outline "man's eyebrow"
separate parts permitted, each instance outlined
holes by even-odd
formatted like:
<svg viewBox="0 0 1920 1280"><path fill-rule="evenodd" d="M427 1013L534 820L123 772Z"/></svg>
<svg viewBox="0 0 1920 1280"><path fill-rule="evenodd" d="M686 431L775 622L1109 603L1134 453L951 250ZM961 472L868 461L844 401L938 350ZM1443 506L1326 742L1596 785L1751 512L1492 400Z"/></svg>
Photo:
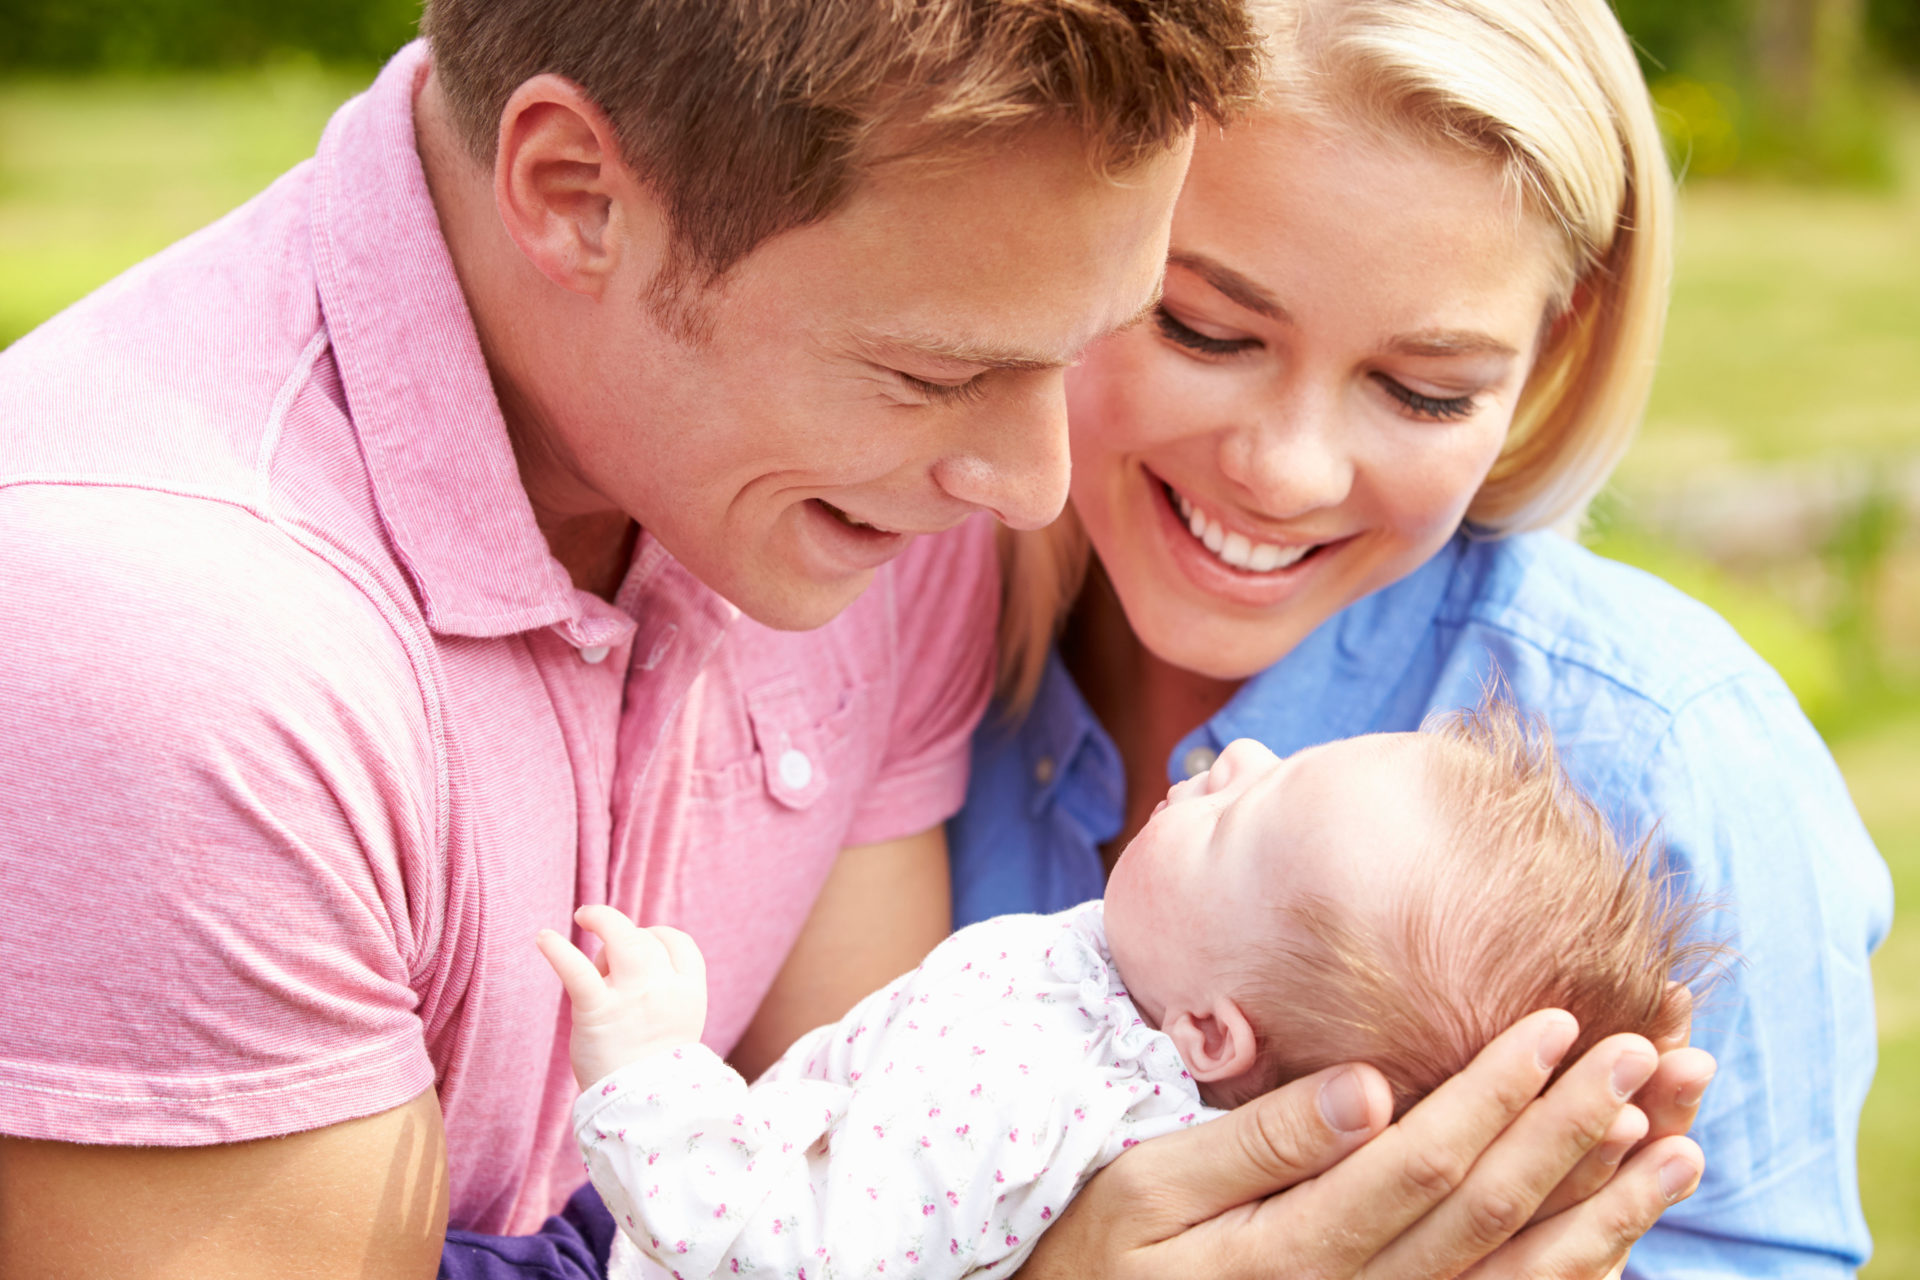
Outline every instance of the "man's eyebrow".
<svg viewBox="0 0 1920 1280"><path fill-rule="evenodd" d="M1392 340L1386 348L1393 353L1413 356L1440 357L1480 354L1514 356L1519 353L1512 345L1488 334L1465 330L1428 330L1402 335Z"/></svg>
<svg viewBox="0 0 1920 1280"><path fill-rule="evenodd" d="M1285 323L1293 323L1291 315L1273 294L1241 273L1205 255L1177 251L1169 255L1169 264L1191 271L1223 295L1249 311Z"/></svg>
<svg viewBox="0 0 1920 1280"><path fill-rule="evenodd" d="M861 345L871 350L915 353L946 361L980 366L985 369L1033 371L1065 368L1077 357L1063 358L971 341L921 333L877 333L860 338ZM1162 281L1156 281L1150 297L1136 312L1109 330L1116 332L1132 327L1150 315L1161 302Z"/></svg>

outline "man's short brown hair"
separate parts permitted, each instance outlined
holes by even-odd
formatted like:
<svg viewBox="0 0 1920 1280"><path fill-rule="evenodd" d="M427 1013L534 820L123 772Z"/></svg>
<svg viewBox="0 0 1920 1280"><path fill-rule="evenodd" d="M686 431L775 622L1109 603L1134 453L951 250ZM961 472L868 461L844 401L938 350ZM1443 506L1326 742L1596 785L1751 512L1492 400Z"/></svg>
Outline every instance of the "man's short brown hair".
<svg viewBox="0 0 1920 1280"><path fill-rule="evenodd" d="M1060 123L1078 131L1097 170L1118 173L1177 142L1201 115L1223 120L1254 91L1255 40L1241 0L428 0L421 26L457 126L477 160L492 165L501 113L514 88L541 72L568 77L608 113L627 160L664 200L682 264L716 277L771 235L824 218L849 195L862 169L887 158L880 150L889 145L938 154L988 146L1023 128Z"/></svg>

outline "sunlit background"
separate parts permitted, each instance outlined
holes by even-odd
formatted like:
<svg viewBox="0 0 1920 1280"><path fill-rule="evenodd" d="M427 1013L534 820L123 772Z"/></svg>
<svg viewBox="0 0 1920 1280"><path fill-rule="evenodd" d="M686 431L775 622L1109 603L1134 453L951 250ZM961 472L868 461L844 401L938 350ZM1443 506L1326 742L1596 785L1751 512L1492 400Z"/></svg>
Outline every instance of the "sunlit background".
<svg viewBox="0 0 1920 1280"><path fill-rule="evenodd" d="M1622 19L1638 41L1684 185L1679 270L1663 367L1642 439L1598 508L1589 538L1601 551L1653 570L1721 610L1785 676L1834 749L1906 903L1920 902L1920 0L1621 0ZM414 0L0 0L0 347L127 266L234 207L311 150L326 118L412 30ZM1902 919L1876 958L1882 1060L1861 1135L1863 1191L1878 1245L1869 1278L1920 1277L1920 924Z"/></svg>

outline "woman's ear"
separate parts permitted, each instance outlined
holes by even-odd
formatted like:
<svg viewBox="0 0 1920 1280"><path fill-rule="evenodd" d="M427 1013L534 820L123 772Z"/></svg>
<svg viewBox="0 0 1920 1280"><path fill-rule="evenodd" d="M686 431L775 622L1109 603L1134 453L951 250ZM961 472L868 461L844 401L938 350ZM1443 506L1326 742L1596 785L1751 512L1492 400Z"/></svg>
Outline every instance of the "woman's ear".
<svg viewBox="0 0 1920 1280"><path fill-rule="evenodd" d="M573 82L553 74L539 74L518 86L502 111L493 178L496 208L509 237L540 273L564 289L597 299L627 251L664 248L665 212L649 187L637 179L622 159L612 124L603 111ZM636 231L643 242L632 243Z"/></svg>
<svg viewBox="0 0 1920 1280"><path fill-rule="evenodd" d="M1205 1083L1237 1078L1253 1068L1257 1054L1256 1039L1250 1022L1235 1001L1222 995L1216 999L1208 1011L1201 1013L1182 1011L1163 1023L1163 1028L1174 1042L1195 1080Z"/></svg>

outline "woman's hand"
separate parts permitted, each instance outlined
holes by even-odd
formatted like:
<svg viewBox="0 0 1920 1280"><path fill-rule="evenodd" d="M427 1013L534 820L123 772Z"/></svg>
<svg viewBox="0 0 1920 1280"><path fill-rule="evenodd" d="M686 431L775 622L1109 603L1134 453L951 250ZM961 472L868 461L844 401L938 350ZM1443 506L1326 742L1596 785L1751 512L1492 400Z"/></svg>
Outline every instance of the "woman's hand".
<svg viewBox="0 0 1920 1280"><path fill-rule="evenodd" d="M1630 1100L1650 1087L1675 1095L1657 1110L1663 1131L1681 1120L1679 1088L1698 1073L1686 1065L1664 1066L1654 1046L1638 1036L1615 1036L1594 1047L1543 1095L1541 1088L1576 1036L1573 1020L1561 1011L1543 1011L1522 1020L1495 1040L1462 1072L1392 1125L1386 1081L1366 1065L1333 1068L1270 1093L1213 1123L1140 1145L1095 1177L1019 1273L1024 1280L1155 1280L1167 1276L1205 1276L1211 1280L1287 1276L1452 1276L1470 1270L1483 1280L1510 1275L1606 1276L1667 1206L1693 1191L1704 1163L1696 1145L1672 1132L1649 1138L1598 1191L1563 1212L1529 1226L1536 1212L1596 1147L1652 1125Z"/></svg>

